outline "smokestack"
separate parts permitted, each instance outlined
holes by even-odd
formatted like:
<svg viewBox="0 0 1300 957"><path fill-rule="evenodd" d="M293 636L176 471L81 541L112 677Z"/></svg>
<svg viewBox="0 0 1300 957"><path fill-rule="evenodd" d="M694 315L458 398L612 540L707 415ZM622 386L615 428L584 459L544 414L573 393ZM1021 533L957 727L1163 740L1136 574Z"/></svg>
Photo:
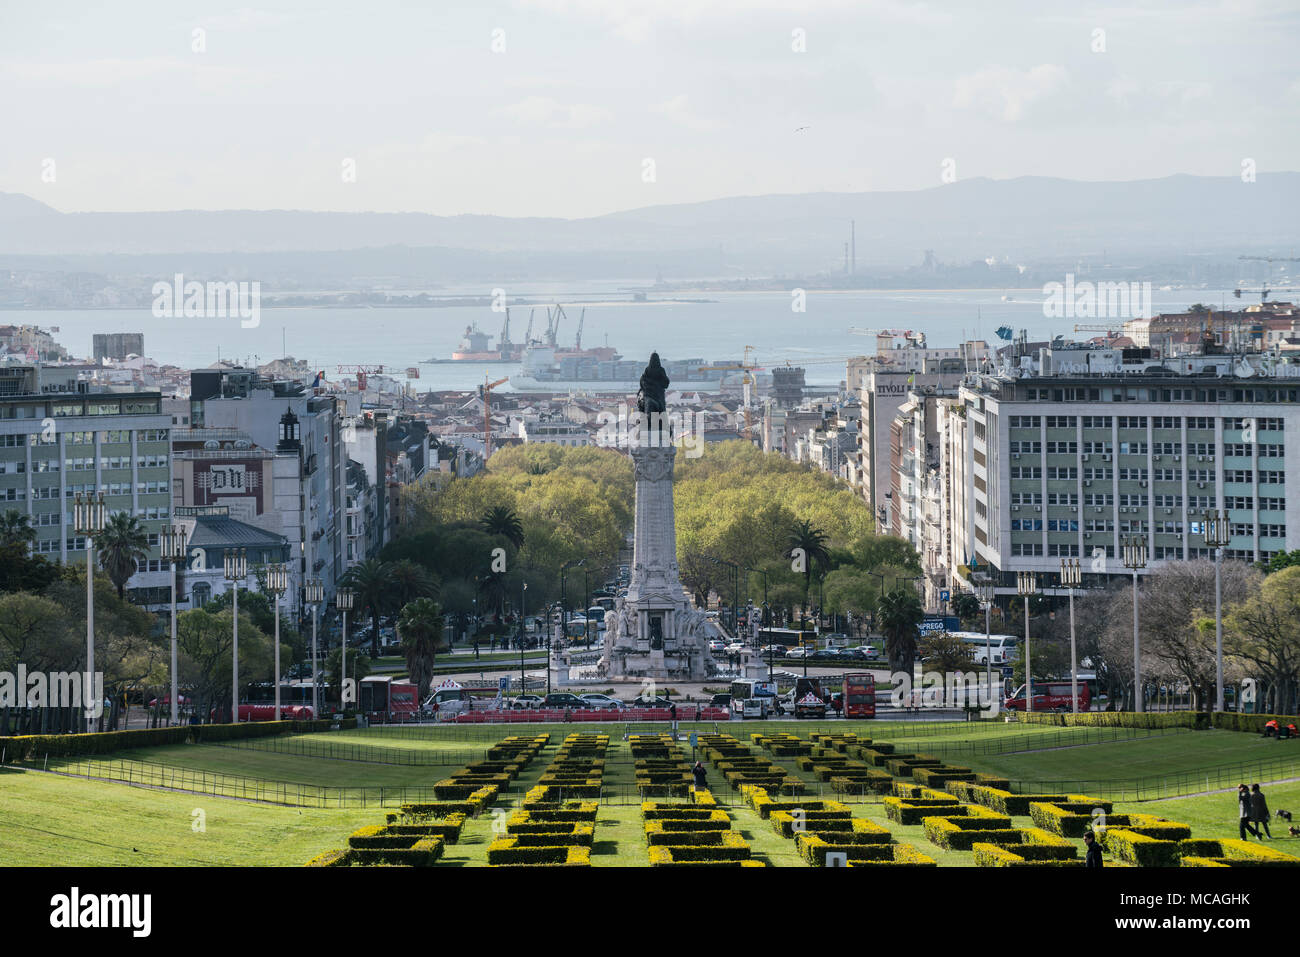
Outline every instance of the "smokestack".
<svg viewBox="0 0 1300 957"><path fill-rule="evenodd" d="M856 273L856 248L855 225L855 221L851 220L851 242L850 271L851 275Z"/></svg>
<svg viewBox="0 0 1300 957"><path fill-rule="evenodd" d="M844 243L844 269L847 274L849 271L849 258L850 254L849 247L849 243Z"/></svg>

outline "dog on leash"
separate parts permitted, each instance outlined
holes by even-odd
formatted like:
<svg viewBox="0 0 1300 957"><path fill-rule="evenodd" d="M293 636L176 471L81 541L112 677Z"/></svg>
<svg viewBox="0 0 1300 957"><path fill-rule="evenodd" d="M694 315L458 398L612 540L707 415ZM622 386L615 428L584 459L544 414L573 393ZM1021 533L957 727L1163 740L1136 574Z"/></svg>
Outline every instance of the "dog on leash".
<svg viewBox="0 0 1300 957"><path fill-rule="evenodd" d="M1292 819L1292 813L1283 809L1278 809L1276 812L1276 816L1279 820L1284 819L1290 822Z"/></svg>
<svg viewBox="0 0 1300 957"><path fill-rule="evenodd" d="M1289 828L1290 835L1294 837L1300 836L1300 827L1294 826L1296 825L1291 825Z"/></svg>

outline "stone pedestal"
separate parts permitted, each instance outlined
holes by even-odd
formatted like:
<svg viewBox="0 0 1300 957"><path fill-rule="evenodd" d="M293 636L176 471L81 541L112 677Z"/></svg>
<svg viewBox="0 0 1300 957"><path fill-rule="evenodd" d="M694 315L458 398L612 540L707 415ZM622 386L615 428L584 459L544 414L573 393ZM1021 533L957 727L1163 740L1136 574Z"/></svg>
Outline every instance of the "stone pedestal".
<svg viewBox="0 0 1300 957"><path fill-rule="evenodd" d="M635 478L634 553L628 592L606 616L606 640L601 662L603 673L611 677L647 677L656 679L702 680L708 677L707 642L714 630L702 612L694 609L681 583L676 553L672 479L676 449L670 442L648 443L643 440L632 450Z"/></svg>

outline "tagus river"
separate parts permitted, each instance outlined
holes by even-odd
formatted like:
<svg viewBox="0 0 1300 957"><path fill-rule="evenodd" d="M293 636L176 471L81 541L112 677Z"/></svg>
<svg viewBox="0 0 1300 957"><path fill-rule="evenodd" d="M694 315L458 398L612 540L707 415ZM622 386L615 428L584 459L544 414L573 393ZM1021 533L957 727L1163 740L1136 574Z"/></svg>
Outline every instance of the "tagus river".
<svg viewBox="0 0 1300 957"><path fill-rule="evenodd" d="M746 346L754 346L753 359L763 369L788 364L805 366L810 385L834 385L843 379L845 358L874 351L874 339L849 333L850 327L925 331L930 347L953 346L965 338L982 338L995 345L997 328L1025 329L1031 342L1061 335L1082 338L1096 333L1074 333L1075 321L1095 324L1109 320L1045 317L1043 293L1037 290L980 290L807 292L804 312L794 312L789 292L673 294L706 302L634 302L619 287L631 282L520 286L507 289L508 295L564 303L569 322L558 330L561 345L570 345L584 307L583 345L610 344L626 357L640 360L656 349L666 359L699 358L712 362L740 362ZM91 356L93 332L143 332L146 354L164 364L200 368L221 359L260 364L289 354L334 377L339 364L382 365L400 378L412 366L420 367L419 389L466 389L513 374L518 364L422 364L427 358L448 358L470 323L496 338L504 317L486 306L425 308L262 308L257 326L245 329L239 318L158 318L148 310L4 310L0 322L60 328L54 337L78 356ZM1151 295L1154 312L1180 312L1193 303L1242 305L1224 290L1155 290ZM520 341L528 324L529 307L511 307L511 337ZM438 296L490 296L490 288L438 289ZM545 330L545 309L534 308L534 337Z"/></svg>

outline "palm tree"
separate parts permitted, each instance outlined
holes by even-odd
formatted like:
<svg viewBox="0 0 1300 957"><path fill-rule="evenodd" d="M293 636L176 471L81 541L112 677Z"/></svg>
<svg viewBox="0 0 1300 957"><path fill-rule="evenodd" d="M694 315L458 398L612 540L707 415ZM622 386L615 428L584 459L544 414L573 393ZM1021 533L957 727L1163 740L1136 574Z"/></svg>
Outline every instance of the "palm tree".
<svg viewBox="0 0 1300 957"><path fill-rule="evenodd" d="M434 575L425 567L409 559L402 559L390 564L392 580L393 600L395 607L402 607L418 598L429 598L438 597L439 585Z"/></svg>
<svg viewBox="0 0 1300 957"><path fill-rule="evenodd" d="M376 659L380 656L379 635L379 617L392 605L394 582L391 565L372 558L353 566L343 577L342 582L353 590L359 611L368 611L371 619L371 658Z"/></svg>
<svg viewBox="0 0 1300 957"><path fill-rule="evenodd" d="M503 537L518 549L523 546L525 537L521 521L513 509L507 506L493 506L480 518L480 526L490 535L498 535Z"/></svg>
<svg viewBox="0 0 1300 957"><path fill-rule="evenodd" d="M496 613L498 624L503 620L505 591L505 572L491 571L478 578L478 591L485 597L481 607L486 608L495 606L499 609Z"/></svg>
<svg viewBox="0 0 1300 957"><path fill-rule="evenodd" d="M116 512L109 517L102 532L94 540L99 553L99 562L116 588L119 598L124 598L125 585L136 571L139 562L147 558L149 543L148 535L138 518L125 512Z"/></svg>
<svg viewBox="0 0 1300 957"><path fill-rule="evenodd" d="M801 554L803 563L804 588L802 613L806 618L811 581L813 562L824 565L829 562L830 556L826 535L819 529L813 527L810 521L806 519L796 523L790 534L785 557L794 559Z"/></svg>
<svg viewBox="0 0 1300 957"><path fill-rule="evenodd" d="M903 672L910 677L913 671L920 626L925 617L924 609L914 590L909 587L896 589L884 595L880 601L877 619L880 632L885 637L885 648L892 672Z"/></svg>
<svg viewBox="0 0 1300 957"><path fill-rule="evenodd" d="M443 614L437 602L430 598L418 598L404 605L399 615L398 628L402 637L402 645L411 679L417 683L420 701L428 693L438 652L445 649L443 642Z"/></svg>
<svg viewBox="0 0 1300 957"><path fill-rule="evenodd" d="M30 518L27 514L12 509L5 512L0 518L0 545L5 547L17 544L27 545L35 541L37 537L37 533L30 523Z"/></svg>

